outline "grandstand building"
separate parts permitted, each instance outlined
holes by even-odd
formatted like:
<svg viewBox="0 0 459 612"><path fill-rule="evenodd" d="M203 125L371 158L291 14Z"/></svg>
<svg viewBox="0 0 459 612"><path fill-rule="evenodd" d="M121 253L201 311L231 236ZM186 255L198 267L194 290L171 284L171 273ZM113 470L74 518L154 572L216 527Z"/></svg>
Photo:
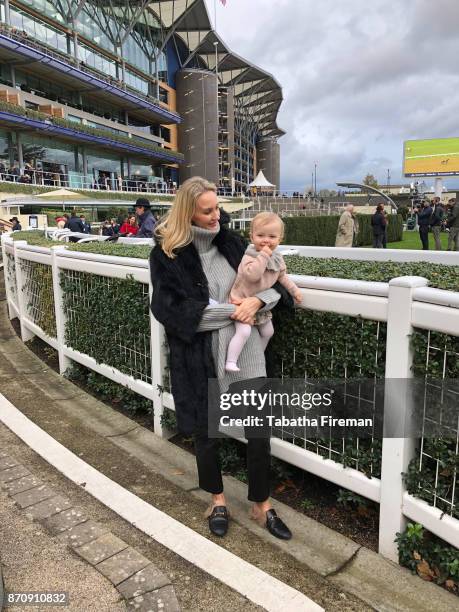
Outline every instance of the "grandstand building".
<svg viewBox="0 0 459 612"><path fill-rule="evenodd" d="M277 115L282 99L281 88L273 76L233 53L212 28L204 0L0 0L0 179L79 188L129 189L139 185L163 189L196 174L206 176L226 192L244 190L261 169L270 182L278 186L280 169L278 138L285 133L277 126Z"/></svg>

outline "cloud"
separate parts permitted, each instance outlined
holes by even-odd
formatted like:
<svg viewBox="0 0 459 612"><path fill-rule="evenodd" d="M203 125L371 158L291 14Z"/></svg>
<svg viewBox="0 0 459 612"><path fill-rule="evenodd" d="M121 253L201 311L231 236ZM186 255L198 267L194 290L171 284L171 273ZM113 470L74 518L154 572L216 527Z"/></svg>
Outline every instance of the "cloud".
<svg viewBox="0 0 459 612"><path fill-rule="evenodd" d="M233 51L272 73L283 87L284 101L279 112L278 124L288 132L280 141L282 156L282 189L300 189L310 184L314 161L319 163L318 183L322 187L333 187L336 180L345 179L359 181L370 171L383 183L390 167L393 182L407 182L401 175L403 139L459 136L457 113L459 101L459 77L457 73L459 4L444 0L371 0L348 0L344 3L333 0L279 0L275 2L264 0L228 0L226 8L218 6L218 31Z"/></svg>

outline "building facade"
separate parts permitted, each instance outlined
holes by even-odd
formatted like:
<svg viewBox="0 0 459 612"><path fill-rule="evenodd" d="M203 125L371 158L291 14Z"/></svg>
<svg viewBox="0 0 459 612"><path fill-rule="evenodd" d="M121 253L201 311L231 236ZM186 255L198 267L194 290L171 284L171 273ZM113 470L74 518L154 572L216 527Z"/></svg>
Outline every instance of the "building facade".
<svg viewBox="0 0 459 612"><path fill-rule="evenodd" d="M109 0L0 0L0 179L65 186L129 189L139 185L162 190L197 174L206 176L226 192L244 190L261 168L270 181L279 186L279 156L277 139L284 134L275 123L282 97L281 88L272 76L231 52L212 27L204 0Z"/></svg>

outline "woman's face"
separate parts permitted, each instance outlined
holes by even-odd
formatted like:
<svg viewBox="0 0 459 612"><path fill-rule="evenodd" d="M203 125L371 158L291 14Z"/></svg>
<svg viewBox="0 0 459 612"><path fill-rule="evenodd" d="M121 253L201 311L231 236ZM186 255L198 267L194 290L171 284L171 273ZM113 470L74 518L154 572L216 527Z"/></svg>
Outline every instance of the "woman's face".
<svg viewBox="0 0 459 612"><path fill-rule="evenodd" d="M220 217L220 211L218 205L218 201L216 193L212 191L208 191L204 193L197 199L195 212L191 220L193 224L204 229L215 230L218 224Z"/></svg>

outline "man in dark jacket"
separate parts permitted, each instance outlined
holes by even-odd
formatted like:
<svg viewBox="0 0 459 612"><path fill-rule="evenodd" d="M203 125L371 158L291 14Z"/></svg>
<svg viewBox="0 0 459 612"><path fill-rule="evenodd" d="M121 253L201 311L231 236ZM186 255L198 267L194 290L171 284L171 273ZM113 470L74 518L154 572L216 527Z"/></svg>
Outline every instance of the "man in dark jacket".
<svg viewBox="0 0 459 612"><path fill-rule="evenodd" d="M430 220L430 226L434 237L435 245L435 250L442 250L440 236L441 229L443 224L444 210L441 204L441 201L439 197L435 197L433 201L433 205L432 214Z"/></svg>
<svg viewBox="0 0 459 612"><path fill-rule="evenodd" d="M11 230L12 231L21 231L22 229L22 227L17 217L14 217L10 219L9 222L13 224Z"/></svg>
<svg viewBox="0 0 459 612"><path fill-rule="evenodd" d="M450 201L450 207L447 222L447 227L449 228L448 245L448 251L459 251L459 204L454 197Z"/></svg>
<svg viewBox="0 0 459 612"><path fill-rule="evenodd" d="M383 239L385 234L387 221L384 215L384 208L382 204L379 204L376 208L375 212L371 218L371 222L373 233L373 248L383 248Z"/></svg>
<svg viewBox="0 0 459 612"><path fill-rule="evenodd" d="M91 225L87 222L85 217L84 215L80 215L80 220L83 226L83 232L87 234L90 234L91 232Z"/></svg>
<svg viewBox="0 0 459 612"><path fill-rule="evenodd" d="M84 233L84 227L82 221L77 216L75 211L73 211L69 219L65 225L65 229L68 229L72 232ZM79 238L70 236L69 239L70 242L78 242Z"/></svg>
<svg viewBox="0 0 459 612"><path fill-rule="evenodd" d="M152 238L155 225L155 219L151 211L151 205L148 199L141 197L137 199L134 207L139 221L139 229L137 233L136 238Z"/></svg>
<svg viewBox="0 0 459 612"><path fill-rule="evenodd" d="M433 211L432 206L431 208L430 203L427 199L426 201L424 201L421 209L418 213L418 221L420 237L422 244L422 250L429 250L429 244L428 237L431 216Z"/></svg>

